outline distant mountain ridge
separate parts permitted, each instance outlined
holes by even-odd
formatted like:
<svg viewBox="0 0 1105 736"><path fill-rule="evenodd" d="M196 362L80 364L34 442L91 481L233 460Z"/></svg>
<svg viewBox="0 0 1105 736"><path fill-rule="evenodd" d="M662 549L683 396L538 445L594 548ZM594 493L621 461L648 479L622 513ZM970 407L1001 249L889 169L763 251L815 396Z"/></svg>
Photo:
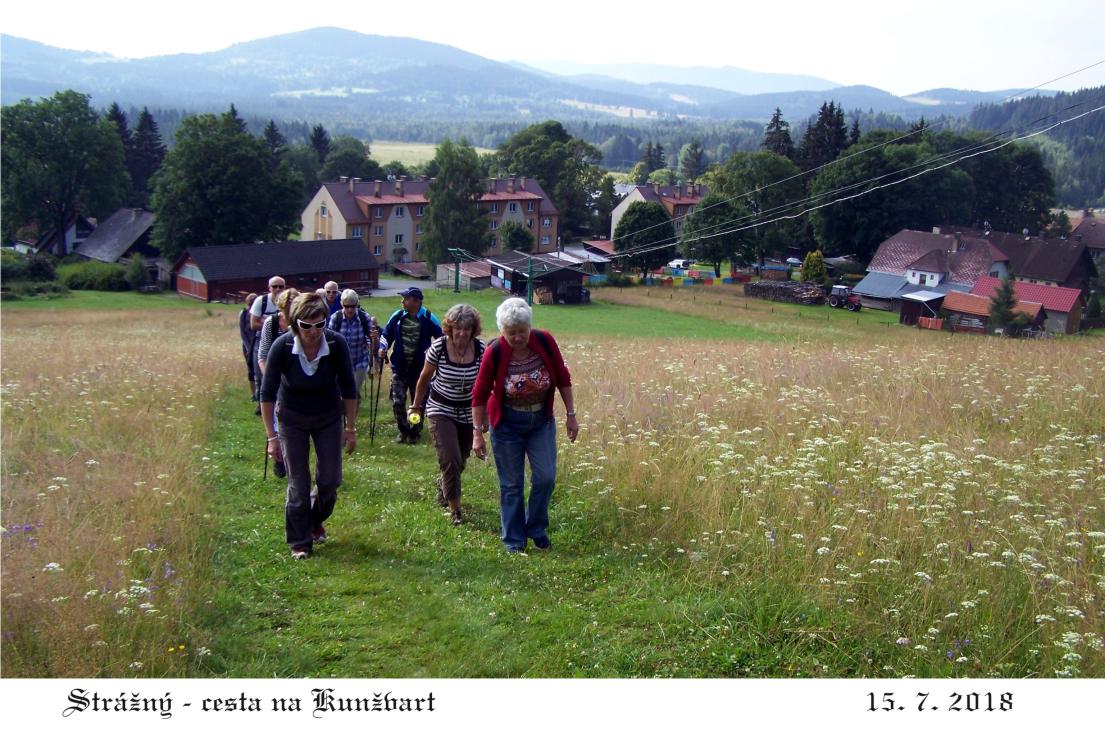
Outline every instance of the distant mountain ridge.
<svg viewBox="0 0 1105 736"><path fill-rule="evenodd" d="M1001 94L939 89L904 98L867 86L840 87L816 77L751 72L733 67L669 67L653 64L618 65L647 83L593 72L602 65L576 65L591 72L567 77L525 64L498 62L446 45L409 38L367 35L338 28L324 27L235 44L217 52L124 59L101 53L66 50L7 35L0 36L0 103L11 104L23 98L45 97L68 87L91 95L96 106L113 103L219 111L233 102L243 113L287 119L300 118L327 121L361 121L382 115L427 119L516 121L529 122L553 117L563 119L736 119L765 121L778 106L790 121L799 121L814 113L825 100L833 99L849 110L857 108L898 114L908 118L943 114L966 115L976 103L1001 101ZM806 85L805 89L738 94L733 87L756 90L758 86Z"/></svg>

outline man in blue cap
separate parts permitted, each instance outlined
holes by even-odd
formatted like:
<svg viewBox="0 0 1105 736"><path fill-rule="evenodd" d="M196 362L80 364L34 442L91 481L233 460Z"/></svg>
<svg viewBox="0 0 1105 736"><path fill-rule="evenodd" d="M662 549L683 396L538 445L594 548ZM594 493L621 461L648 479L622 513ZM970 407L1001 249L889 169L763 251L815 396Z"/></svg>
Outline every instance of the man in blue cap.
<svg viewBox="0 0 1105 736"><path fill-rule="evenodd" d="M423 423L412 425L408 422L406 404L408 396L413 400L418 379L424 366L425 354L434 339L443 335L439 319L423 306L423 293L418 287L410 287L400 292L402 306L391 315L382 333L391 349L390 365L392 370L390 397L399 432L396 443L417 444ZM386 357L386 349L382 348L379 352L381 358Z"/></svg>

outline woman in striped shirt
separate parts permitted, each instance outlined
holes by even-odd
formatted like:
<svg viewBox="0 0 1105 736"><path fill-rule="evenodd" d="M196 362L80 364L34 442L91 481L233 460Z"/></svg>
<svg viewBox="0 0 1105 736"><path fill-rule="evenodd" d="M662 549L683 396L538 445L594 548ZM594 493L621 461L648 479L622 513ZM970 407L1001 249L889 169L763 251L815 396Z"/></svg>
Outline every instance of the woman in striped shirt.
<svg viewBox="0 0 1105 736"><path fill-rule="evenodd" d="M473 437L472 410L472 390L478 371L485 343L477 337L482 332L479 311L467 304L457 304L448 310L442 322L443 336L435 340L427 351L423 370L418 379L414 401L408 414L408 420L413 426L422 420L423 407L436 448L441 475L438 481L437 503L449 508L454 526L463 523L460 500L461 494L460 478L472 449Z"/></svg>

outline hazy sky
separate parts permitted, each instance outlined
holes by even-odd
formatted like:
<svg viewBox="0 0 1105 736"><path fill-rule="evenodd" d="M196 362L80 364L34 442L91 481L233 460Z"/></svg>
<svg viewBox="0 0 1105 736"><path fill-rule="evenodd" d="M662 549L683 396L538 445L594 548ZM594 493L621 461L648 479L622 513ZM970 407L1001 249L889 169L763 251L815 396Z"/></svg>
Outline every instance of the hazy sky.
<svg viewBox="0 0 1105 736"><path fill-rule="evenodd" d="M940 87L989 90L1030 88L1105 59L1105 52L1085 26L1101 24L1101 0L1004 0L927 0L915 3L862 0L847 2L700 0L696 2L546 0L476 3L459 0L424 0L406 3L335 0L319 3L283 0L151 0L48 0L42 5L32 2L7 3L0 20L0 31L55 46L132 57L219 50L234 43L321 26L336 26L370 34L411 37L448 44L495 60L662 63L680 66L734 66L752 70L814 75L843 84L869 84L900 95ZM1047 86L1053 90L1105 85L1105 63Z"/></svg>

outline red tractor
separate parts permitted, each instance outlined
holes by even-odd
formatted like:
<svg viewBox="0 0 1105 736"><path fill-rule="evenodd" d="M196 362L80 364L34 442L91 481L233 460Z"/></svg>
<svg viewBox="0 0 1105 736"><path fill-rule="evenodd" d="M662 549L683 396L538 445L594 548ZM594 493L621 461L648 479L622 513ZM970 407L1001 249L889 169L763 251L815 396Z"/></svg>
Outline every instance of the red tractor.
<svg viewBox="0 0 1105 736"><path fill-rule="evenodd" d="M861 302L860 297L854 294L849 286L842 285L834 285L828 297L828 304L834 308L845 308L850 311L857 312L861 309Z"/></svg>

